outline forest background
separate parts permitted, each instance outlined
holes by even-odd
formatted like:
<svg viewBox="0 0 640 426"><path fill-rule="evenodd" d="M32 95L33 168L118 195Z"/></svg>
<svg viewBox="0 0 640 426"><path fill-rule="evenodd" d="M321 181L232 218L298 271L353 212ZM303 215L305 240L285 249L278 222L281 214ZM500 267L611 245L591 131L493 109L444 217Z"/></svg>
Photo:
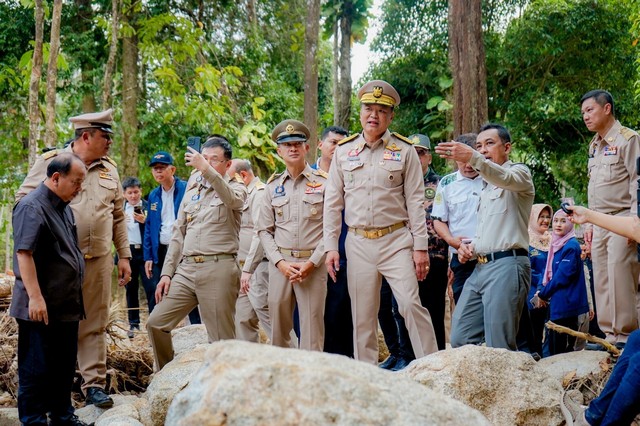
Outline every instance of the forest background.
<svg viewBox="0 0 640 426"><path fill-rule="evenodd" d="M391 129L402 134L427 133L434 144L475 128L460 118L471 110L477 123L487 120L501 122L511 130L514 141L514 160L526 163L533 171L537 200L557 207L561 196L573 197L578 203L586 203L588 143L592 136L582 122L579 100L584 92L600 87L614 94L618 119L629 128L639 129L638 0L429 0L381 0L379 19L371 15L373 0L0 0L0 260L4 269L10 266L10 227L13 196L36 155L47 147L62 147L73 135L67 118L81 112L114 108L116 133L110 155L119 163L121 177L139 176L145 195L155 186L147 164L151 155L161 149L171 152L177 160L179 177L187 178L189 171L182 162L187 136L220 133L231 139L236 157L251 159L262 179L283 166L270 139L271 129L286 117L303 120L316 135L327 125L341 124L354 133L360 130L355 89L369 78L384 79L396 87L402 98ZM350 81L351 47L365 41L373 18L379 30L370 45L377 58L360 81ZM442 175L453 168L436 157L433 167ZM471 106L459 96L473 94ZM471 64L471 70L460 69L459 63Z"/></svg>

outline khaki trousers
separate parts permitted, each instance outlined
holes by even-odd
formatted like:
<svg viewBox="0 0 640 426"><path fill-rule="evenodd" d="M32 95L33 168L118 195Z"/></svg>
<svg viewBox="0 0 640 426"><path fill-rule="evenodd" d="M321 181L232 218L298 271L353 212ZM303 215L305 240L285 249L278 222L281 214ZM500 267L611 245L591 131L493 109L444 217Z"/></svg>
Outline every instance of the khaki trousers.
<svg viewBox="0 0 640 426"><path fill-rule="evenodd" d="M412 256L413 239L408 229L404 228L377 239L367 239L350 231L346 240L346 246L348 285L351 300L354 331L354 358L375 365L378 361L378 341L377 337L378 323L377 318L380 302L381 276L386 278L398 303L399 311L405 322L416 358L420 358L438 350L433 327L428 310L422 306L418 292L418 283Z"/></svg>
<svg viewBox="0 0 640 426"><path fill-rule="evenodd" d="M327 288L327 273L323 258L321 264L313 270L303 282L292 285L286 277L270 262L269 267L269 290L268 299L272 330L271 341L272 345L288 348L292 346L291 338L293 327L293 313L297 302L300 322L300 348L307 350L323 351L324 343L324 313ZM308 259L302 259L284 256L285 260L291 262L304 262Z"/></svg>
<svg viewBox="0 0 640 426"><path fill-rule="evenodd" d="M263 329L268 336L272 335L268 304L269 268L269 261L262 261L257 267L250 280L250 289L248 294L239 294L236 304L236 312L235 321L237 338L241 340L252 342L259 342L258 326L260 322Z"/></svg>
<svg viewBox="0 0 640 426"><path fill-rule="evenodd" d="M640 265L637 260L636 243L629 244L628 239L598 227L594 226L592 249L595 295L599 327L606 335L606 339L611 343L622 342L626 343L629 334L638 328L638 313L636 307L636 300Z"/></svg>
<svg viewBox="0 0 640 426"><path fill-rule="evenodd" d="M99 387L104 388L106 384L106 327L108 322L111 296L111 278L114 265L114 261L112 255L107 255L85 260L85 275L82 290L84 307L86 318L79 322L77 362L84 381L82 388L83 392L92 387Z"/></svg>
<svg viewBox="0 0 640 426"><path fill-rule="evenodd" d="M171 332L186 315L194 308L199 305L201 318L207 330L209 342L235 338L234 314L236 301L238 296L240 271L235 259L208 260L203 263L180 263L171 281L169 292L156 306L150 315L147 322L147 328L158 371L172 360L174 355L171 337Z"/></svg>

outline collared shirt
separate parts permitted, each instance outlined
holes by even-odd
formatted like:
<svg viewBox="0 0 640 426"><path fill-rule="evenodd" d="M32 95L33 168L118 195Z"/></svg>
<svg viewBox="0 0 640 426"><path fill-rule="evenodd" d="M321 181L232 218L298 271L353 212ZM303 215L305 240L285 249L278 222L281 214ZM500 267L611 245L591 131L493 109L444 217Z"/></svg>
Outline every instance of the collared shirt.
<svg viewBox="0 0 640 426"><path fill-rule="evenodd" d="M173 225L176 218L173 201L174 197L174 193L176 185L174 180L173 186L166 192L162 186L160 187L161 193L161 197L162 205L161 216L160 237L159 235L160 244L167 245L170 243Z"/></svg>
<svg viewBox="0 0 640 426"><path fill-rule="evenodd" d="M630 214L635 215L637 210L636 199L637 182L636 167L636 160L640 154L640 136L634 131L622 126L617 119L612 127L602 139L597 133L590 143L588 164L589 170L588 200L589 208L604 213L610 213L630 209Z"/></svg>
<svg viewBox="0 0 640 426"><path fill-rule="evenodd" d="M40 184L37 188L24 197L16 206L13 213L14 251L14 269L16 278L9 315L19 319L29 320L29 299L23 281L17 257L17 251L22 250L31 252L35 265L38 282L43 297L47 306L49 321L78 321L85 318L82 295L82 284L85 267L83 256L78 246L77 230L73 214L67 203L62 200L44 184Z"/></svg>
<svg viewBox="0 0 640 426"><path fill-rule="evenodd" d="M479 254L485 254L497 251L520 248L527 249L529 245L528 224L535 191L530 171L526 165L508 161L500 165L486 159L478 152L474 150L470 163L472 167L480 173L486 184L481 194L476 235L474 239L475 252Z"/></svg>
<svg viewBox="0 0 640 426"><path fill-rule="evenodd" d="M337 147L334 153L333 165L330 170L325 199L324 224L325 251L337 250L341 227L340 212L344 210L346 224L350 227L366 229L377 229L386 227L402 222L406 222L413 237L413 249L418 250L428 250L428 237L424 207L424 186L421 165L414 147L410 143L406 142L386 131L382 137L369 146L362 135Z"/></svg>
<svg viewBox="0 0 640 426"><path fill-rule="evenodd" d="M138 245L142 244L142 236L140 230L140 225L134 218L134 206L125 201L125 211L129 243L131 245Z"/></svg>
<svg viewBox="0 0 640 426"><path fill-rule="evenodd" d="M278 248L294 250L309 250L314 251L309 259L316 266L320 264L324 255L324 250L322 238L323 206L326 183L326 173L321 170L314 170L307 164L303 172L295 178L291 177L287 170L268 183L260 207L260 213L257 224L257 231L267 256L272 263L277 264L283 257Z"/></svg>
<svg viewBox="0 0 640 426"><path fill-rule="evenodd" d="M220 175L214 168L210 166L206 171L195 179L196 184L187 190L184 196L179 213L173 228L172 238L170 243L161 275L173 276L183 256L226 254L236 254L239 247L239 234L242 210L246 196L246 189L243 183L224 175Z"/></svg>
<svg viewBox="0 0 640 426"><path fill-rule="evenodd" d="M448 245L445 240L440 237L436 232L433 223L432 211L437 188L440 180L440 176L436 174L430 166L423 178L424 186L424 205L427 229L429 237L429 256L433 258L447 259L447 253Z"/></svg>
<svg viewBox="0 0 640 426"><path fill-rule="evenodd" d="M247 186L248 194L243 207L242 214L240 232L240 247L238 253L238 258L241 262L246 260L252 246L252 242L253 238L256 234L255 227L255 223L257 220L260 201L264 193L265 185L257 176Z"/></svg>
<svg viewBox="0 0 640 426"><path fill-rule="evenodd" d="M76 219L79 244L81 250L86 257L95 257L111 255L111 245L113 241L119 258L131 258L124 212L124 199L117 169L112 160L107 157L103 157L91 163L87 168L87 174L82 186L81 192L71 201L70 205ZM63 150L48 152L38 158L32 167L16 195L16 202L44 181L48 164L59 152L73 152L73 142Z"/></svg>
<svg viewBox="0 0 640 426"><path fill-rule="evenodd" d="M478 207L483 184L483 178L479 175L472 179L465 177L458 171L444 176L440 181L437 188L432 213L432 217L443 222L447 222L449 231L453 237L462 237L473 238L476 234ZM450 253L457 253L456 249L449 247Z"/></svg>

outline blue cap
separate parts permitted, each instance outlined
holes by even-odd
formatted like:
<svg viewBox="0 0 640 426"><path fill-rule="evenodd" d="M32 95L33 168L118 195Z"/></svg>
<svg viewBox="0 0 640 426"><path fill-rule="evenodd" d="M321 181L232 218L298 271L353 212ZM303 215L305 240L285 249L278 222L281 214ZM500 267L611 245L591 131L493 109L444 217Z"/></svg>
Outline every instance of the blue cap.
<svg viewBox="0 0 640 426"><path fill-rule="evenodd" d="M164 151L158 151L151 159L149 166L152 166L156 164L160 164L173 165L173 158L168 152Z"/></svg>

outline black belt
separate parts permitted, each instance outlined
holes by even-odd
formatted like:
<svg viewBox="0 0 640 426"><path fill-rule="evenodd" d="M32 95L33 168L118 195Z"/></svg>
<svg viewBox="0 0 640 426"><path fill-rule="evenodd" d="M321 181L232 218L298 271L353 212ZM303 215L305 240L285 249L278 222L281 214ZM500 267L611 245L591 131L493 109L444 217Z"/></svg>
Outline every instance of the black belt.
<svg viewBox="0 0 640 426"><path fill-rule="evenodd" d="M134 249L139 250L143 247L142 246L141 244L131 244L130 247L130 249Z"/></svg>
<svg viewBox="0 0 640 426"><path fill-rule="evenodd" d="M482 254L478 254L477 258L479 263L482 264L501 259L507 257L528 256L528 249L519 248L518 249L514 249L499 251L481 255Z"/></svg>

